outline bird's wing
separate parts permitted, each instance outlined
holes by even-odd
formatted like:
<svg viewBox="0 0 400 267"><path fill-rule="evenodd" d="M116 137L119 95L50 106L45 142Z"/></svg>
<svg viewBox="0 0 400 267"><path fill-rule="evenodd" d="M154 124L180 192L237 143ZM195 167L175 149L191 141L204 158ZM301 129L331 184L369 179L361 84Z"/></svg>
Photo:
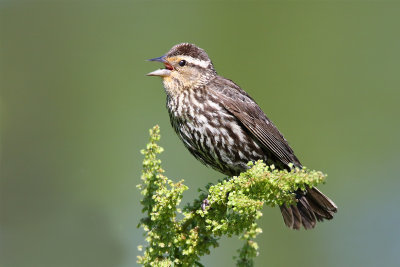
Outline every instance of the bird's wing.
<svg viewBox="0 0 400 267"><path fill-rule="evenodd" d="M224 78L220 77L207 86L212 90L213 90L218 97L225 108L227 110L239 120L243 125L267 150L271 152L281 161L286 165L290 163L297 167L301 167L301 164L286 140L273 123L269 120L261 109L253 99L249 95L233 82Z"/></svg>

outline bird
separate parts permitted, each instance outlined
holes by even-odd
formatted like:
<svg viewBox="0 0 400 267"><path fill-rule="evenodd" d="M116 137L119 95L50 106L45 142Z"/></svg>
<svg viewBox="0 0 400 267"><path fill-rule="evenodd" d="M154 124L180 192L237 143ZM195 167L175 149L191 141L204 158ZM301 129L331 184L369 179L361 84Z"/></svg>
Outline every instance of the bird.
<svg viewBox="0 0 400 267"><path fill-rule="evenodd" d="M273 165L280 170L303 167L287 141L277 128L248 93L231 80L218 75L206 51L191 43L181 43L173 46L165 55L148 60L164 63L164 68L148 73L147 75L161 77L166 94L166 105L172 126L184 145L194 157L204 164L227 176L236 176L245 171L249 168L248 162L262 160L268 165ZM299 189L295 193L296 203L289 206L285 205L280 206L284 222L288 228L299 230L302 226L306 229L313 229L318 221L330 220L337 211L336 204L315 187L307 187L305 191Z"/></svg>

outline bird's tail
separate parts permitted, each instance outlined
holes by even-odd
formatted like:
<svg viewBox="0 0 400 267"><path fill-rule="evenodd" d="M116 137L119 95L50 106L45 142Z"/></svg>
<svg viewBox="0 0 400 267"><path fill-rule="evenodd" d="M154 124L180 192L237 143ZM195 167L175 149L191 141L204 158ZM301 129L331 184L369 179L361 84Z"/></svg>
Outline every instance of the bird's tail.
<svg viewBox="0 0 400 267"><path fill-rule="evenodd" d="M318 188L312 187L314 188L309 188L305 191L298 190L296 193L297 204L289 206L284 205L280 207L284 221L289 228L299 230L302 224L305 229L311 229L315 227L317 221L329 220L333 218L333 214L337 212L337 207L334 202L317 189Z"/></svg>

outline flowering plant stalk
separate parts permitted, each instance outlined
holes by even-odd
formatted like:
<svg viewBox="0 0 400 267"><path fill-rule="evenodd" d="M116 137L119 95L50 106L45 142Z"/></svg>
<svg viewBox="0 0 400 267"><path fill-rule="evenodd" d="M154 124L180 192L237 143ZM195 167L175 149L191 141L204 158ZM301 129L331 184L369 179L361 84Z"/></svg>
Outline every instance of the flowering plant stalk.
<svg viewBox="0 0 400 267"><path fill-rule="evenodd" d="M141 220L138 226L144 229L147 243L145 247L139 245L139 250L144 251L142 256L138 256L138 263L147 266L203 266L200 262L200 257L210 253L210 249L218 246L219 239L223 236L237 236L244 241L243 247L237 251L239 256L235 256L237 266L254 266L253 260L257 255L258 246L254 239L262 230L257 226L257 221L262 215L261 210L264 204L272 207L283 205L289 205L295 203L295 196L292 192L322 183L327 176L321 172L307 169L279 170L260 161L249 163L250 168L238 176L223 180L214 185L209 184L206 191L202 191L199 197L190 204L181 209L179 207L184 191L189 188L183 184L183 180L174 182L166 177L161 166L161 161L157 156L164 150L157 143L160 139L160 128L156 126L150 130L150 141L141 152L144 156L141 182L138 186L143 196L141 203L143 207L142 212L146 215ZM178 214L182 215L183 219L178 219Z"/></svg>

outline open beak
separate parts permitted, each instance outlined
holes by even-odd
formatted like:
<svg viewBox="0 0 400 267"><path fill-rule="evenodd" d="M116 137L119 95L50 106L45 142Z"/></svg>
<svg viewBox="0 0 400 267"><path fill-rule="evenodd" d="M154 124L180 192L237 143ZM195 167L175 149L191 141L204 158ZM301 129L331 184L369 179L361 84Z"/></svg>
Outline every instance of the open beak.
<svg viewBox="0 0 400 267"><path fill-rule="evenodd" d="M155 61L165 63L166 62L165 57L166 56L163 56L159 57L146 60L148 61Z"/></svg>
<svg viewBox="0 0 400 267"><path fill-rule="evenodd" d="M147 76L155 76L166 77L170 75L172 70L173 70L172 66L165 60L165 56L155 58L147 60L150 61L155 61L164 63L164 64L166 68L164 69L159 69L154 71L147 74Z"/></svg>

